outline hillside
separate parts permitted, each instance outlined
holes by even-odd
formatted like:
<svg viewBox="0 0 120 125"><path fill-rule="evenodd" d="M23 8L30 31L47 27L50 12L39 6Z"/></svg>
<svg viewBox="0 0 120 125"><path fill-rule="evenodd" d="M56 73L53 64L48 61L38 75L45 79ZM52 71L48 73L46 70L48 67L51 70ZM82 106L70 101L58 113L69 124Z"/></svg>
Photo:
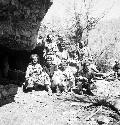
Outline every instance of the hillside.
<svg viewBox="0 0 120 125"><path fill-rule="evenodd" d="M119 50L120 46L120 19L117 19L113 20L105 22L100 22L96 25L95 29L92 30L89 35L89 45L91 49L93 55L95 56L96 60L103 60L107 61L108 64L113 65L114 61L114 60L118 59L119 61L120 57L120 48Z"/></svg>

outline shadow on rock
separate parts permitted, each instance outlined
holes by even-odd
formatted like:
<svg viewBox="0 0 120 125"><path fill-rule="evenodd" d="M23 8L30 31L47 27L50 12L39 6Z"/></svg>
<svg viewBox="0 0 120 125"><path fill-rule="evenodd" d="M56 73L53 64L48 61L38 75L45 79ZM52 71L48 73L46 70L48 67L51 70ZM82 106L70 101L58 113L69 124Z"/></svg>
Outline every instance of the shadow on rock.
<svg viewBox="0 0 120 125"><path fill-rule="evenodd" d="M9 84L7 85L0 85L0 107L7 104L11 103L15 101L14 98L15 96L18 92L18 85L13 84Z"/></svg>

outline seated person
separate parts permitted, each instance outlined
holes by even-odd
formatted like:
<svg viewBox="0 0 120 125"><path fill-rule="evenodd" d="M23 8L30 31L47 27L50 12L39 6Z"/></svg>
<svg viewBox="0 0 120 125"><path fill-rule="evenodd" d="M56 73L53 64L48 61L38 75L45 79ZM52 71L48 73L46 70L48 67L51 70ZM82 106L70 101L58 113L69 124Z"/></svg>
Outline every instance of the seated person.
<svg viewBox="0 0 120 125"><path fill-rule="evenodd" d="M87 58L89 59L85 60L85 63L83 65L83 69L84 75L87 75L88 77L88 75L93 77L94 80L96 77L104 77L107 75L104 73L102 73L98 70L96 65L94 64L92 59L90 58L91 59Z"/></svg>
<svg viewBox="0 0 120 125"><path fill-rule="evenodd" d="M67 63L68 64L65 69L64 73L67 77L68 84L69 82L68 89L71 90L73 88L75 88L75 79L74 75L76 74L77 70L76 65L72 64L74 65Z"/></svg>
<svg viewBox="0 0 120 125"><path fill-rule="evenodd" d="M53 64L53 60L51 56L50 55L47 59L47 61L46 65L47 63L46 67L46 71L50 78L52 78L53 75L55 70L56 70L57 65L55 64Z"/></svg>
<svg viewBox="0 0 120 125"><path fill-rule="evenodd" d="M80 91L81 92L83 88L85 88L87 93L90 94L92 94L90 87L93 82L93 79L96 77L94 76L100 74L101 75L101 73L99 73L99 72L96 67L93 63L92 60L85 60L82 65L82 70L79 75L79 77L77 79L77 83L76 83L78 88Z"/></svg>
<svg viewBox="0 0 120 125"><path fill-rule="evenodd" d="M62 90L66 92L67 90L66 89L66 83L67 85L66 81L66 77L67 78L64 73L64 67L61 65L59 65L58 68L54 73L52 78L53 84L52 82L52 87L55 87L58 95L61 91L61 87L62 88L64 89Z"/></svg>
<svg viewBox="0 0 120 125"><path fill-rule="evenodd" d="M44 86L44 84L47 88L49 92L50 88L50 83L49 85L47 81L47 84L45 83L42 76L46 74L44 72L43 74L43 69L39 63L39 56L36 54L32 54L30 58L31 60L31 64L30 62L27 68L25 77L26 81L25 80L25 85L23 85L23 90L28 89L26 88L30 88L34 89L36 85L36 84Z"/></svg>

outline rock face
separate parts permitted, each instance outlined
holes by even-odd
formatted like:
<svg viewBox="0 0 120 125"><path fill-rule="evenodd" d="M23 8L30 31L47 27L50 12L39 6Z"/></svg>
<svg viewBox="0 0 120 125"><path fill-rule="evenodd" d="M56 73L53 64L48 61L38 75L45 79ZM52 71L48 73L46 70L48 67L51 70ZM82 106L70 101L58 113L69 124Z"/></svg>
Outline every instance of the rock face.
<svg viewBox="0 0 120 125"><path fill-rule="evenodd" d="M34 48L36 44L37 38L37 33L39 29L40 23L43 18L47 12L49 8L52 4L51 0L0 0L0 44L1 44L10 48L18 50L30 50Z"/></svg>

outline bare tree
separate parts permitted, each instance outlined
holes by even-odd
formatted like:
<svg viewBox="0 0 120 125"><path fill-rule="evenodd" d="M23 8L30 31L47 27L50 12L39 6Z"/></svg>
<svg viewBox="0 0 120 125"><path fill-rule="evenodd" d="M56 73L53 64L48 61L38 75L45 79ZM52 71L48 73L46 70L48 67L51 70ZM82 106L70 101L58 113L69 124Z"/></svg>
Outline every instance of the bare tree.
<svg viewBox="0 0 120 125"><path fill-rule="evenodd" d="M83 34L85 34L86 40L85 39L86 43L85 43L87 46L88 42L89 33L92 29L96 28L95 27L99 22L103 17L104 19L105 14L106 16L107 14L111 9L113 6L115 2L114 0L112 4L109 8L106 9L106 7L102 13L101 11L101 14L96 17L93 17L95 16L91 14L91 11L95 4L97 4L96 2L98 1L94 0L81 0L82 2L82 6L84 6L79 9L83 9L84 7L84 12L86 13L78 13L76 9L76 1L74 0L74 10L76 23L75 27L76 29L75 33L76 37L76 41L79 42L81 41ZM81 19L84 19L84 23L85 21L84 26L81 22Z"/></svg>

